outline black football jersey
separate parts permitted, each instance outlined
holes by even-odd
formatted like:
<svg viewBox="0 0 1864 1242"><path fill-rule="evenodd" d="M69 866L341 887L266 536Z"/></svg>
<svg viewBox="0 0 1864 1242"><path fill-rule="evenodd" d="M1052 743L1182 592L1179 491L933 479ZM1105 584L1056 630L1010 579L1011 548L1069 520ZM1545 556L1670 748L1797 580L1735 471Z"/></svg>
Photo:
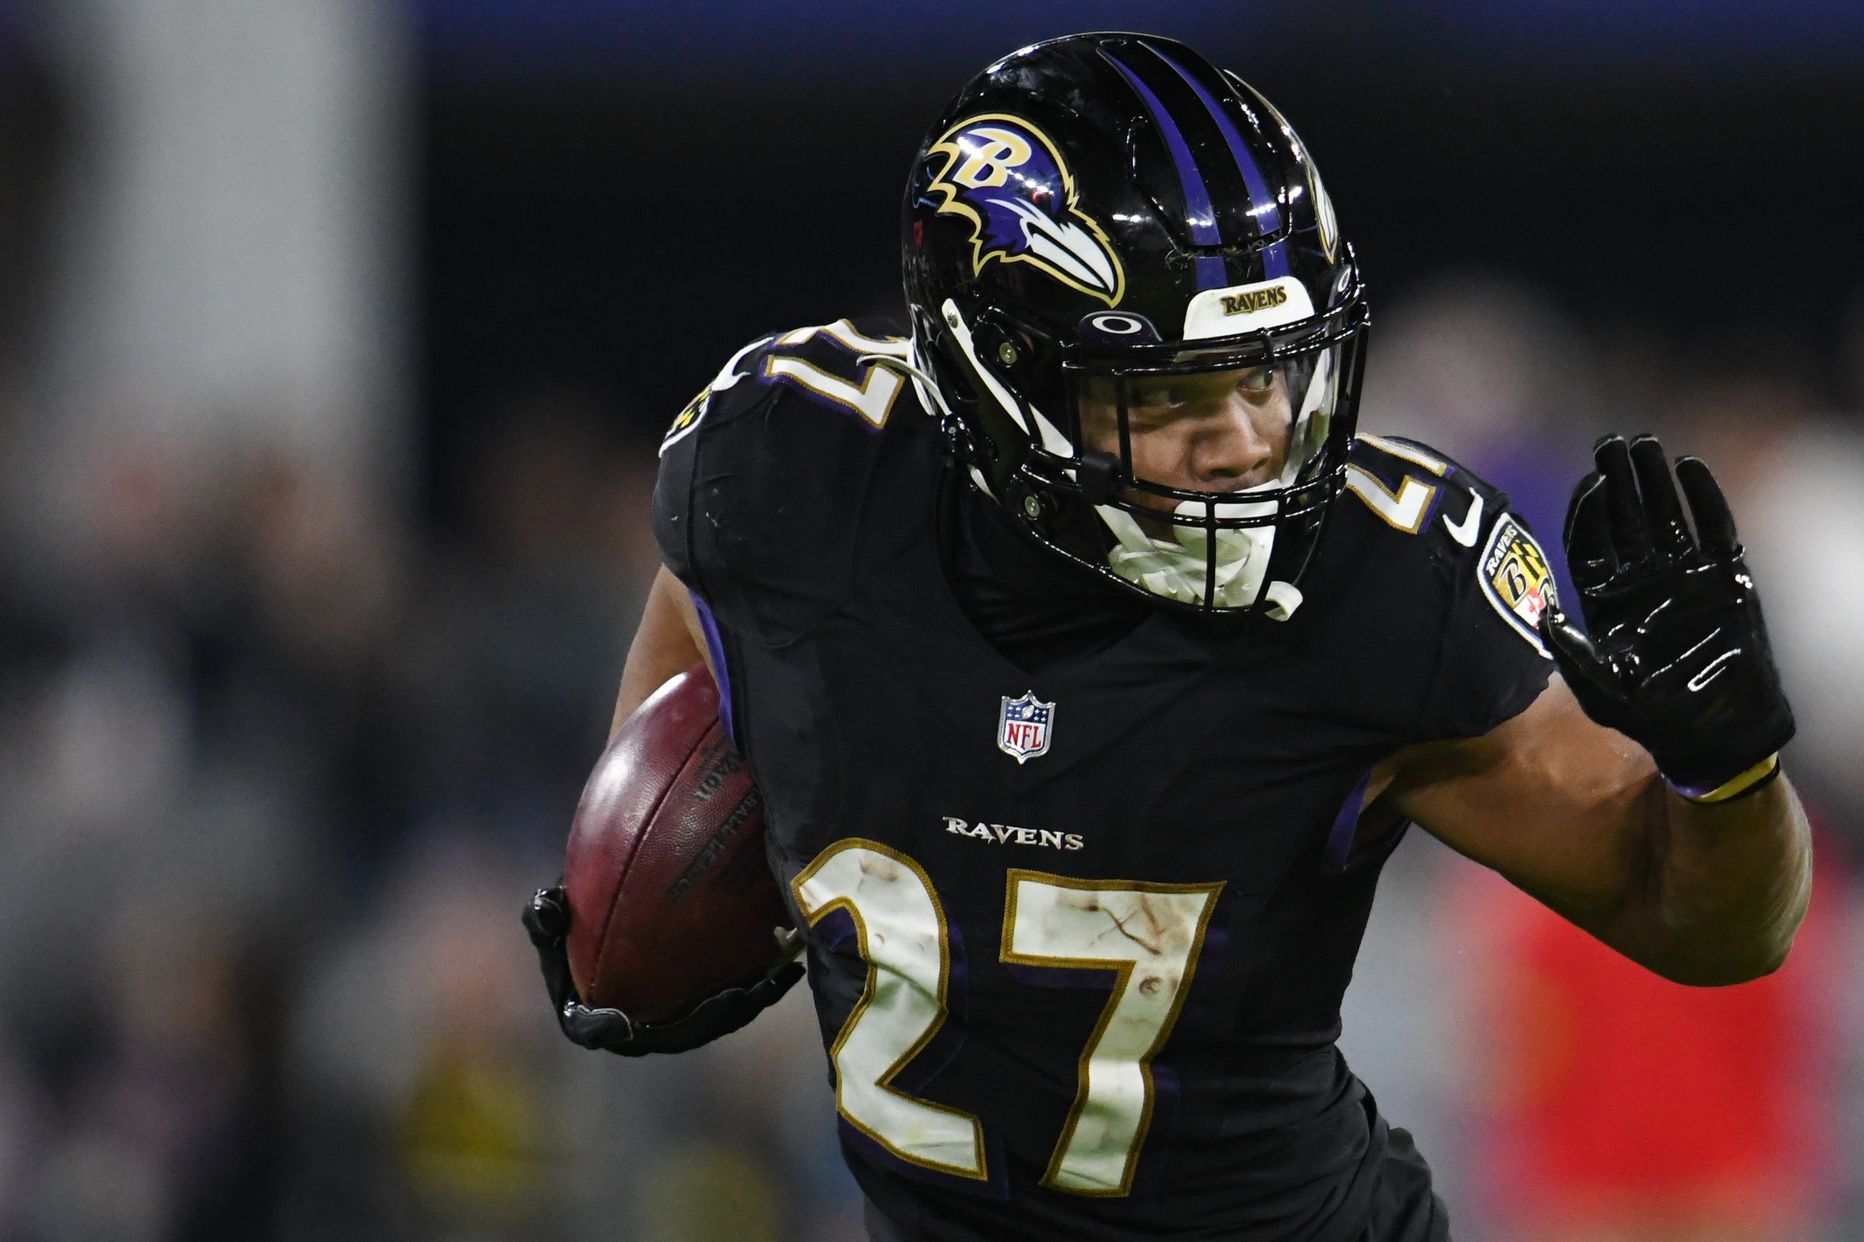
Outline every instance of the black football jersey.
<svg viewBox="0 0 1864 1242"><path fill-rule="evenodd" d="M1551 581L1539 549L1496 491L1430 448L1363 436L1292 618L1206 619L1148 605L1065 660L1011 660L962 607L940 557L940 498L953 478L910 380L870 359L907 350L883 325L843 322L766 339L740 352L676 421L663 446L654 518L664 562L698 599L724 692L722 711L766 798L770 861L807 936L809 969L849 1162L869 1199L908 1236L972 1239L1177 1237L1346 1240L1362 1233L1387 1129L1336 1048L1341 1007L1381 866L1398 833L1355 853L1357 811L1372 766L1408 743L1483 733L1523 709L1544 687L1550 666L1532 630Z"/></svg>

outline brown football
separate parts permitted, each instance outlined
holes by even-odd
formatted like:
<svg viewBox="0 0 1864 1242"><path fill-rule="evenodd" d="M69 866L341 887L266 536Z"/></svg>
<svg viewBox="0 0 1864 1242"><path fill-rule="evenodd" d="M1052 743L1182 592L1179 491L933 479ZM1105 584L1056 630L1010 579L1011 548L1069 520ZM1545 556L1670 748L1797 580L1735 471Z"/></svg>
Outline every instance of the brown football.
<svg viewBox="0 0 1864 1242"><path fill-rule="evenodd" d="M601 756L580 799L567 846L564 883L570 918L566 948L573 979L585 1004L617 1008L639 1021L672 1019L721 988L753 983L781 956L774 929L789 925L788 914L765 858L763 799L720 724L718 690L702 664L669 680L629 717Z"/></svg>

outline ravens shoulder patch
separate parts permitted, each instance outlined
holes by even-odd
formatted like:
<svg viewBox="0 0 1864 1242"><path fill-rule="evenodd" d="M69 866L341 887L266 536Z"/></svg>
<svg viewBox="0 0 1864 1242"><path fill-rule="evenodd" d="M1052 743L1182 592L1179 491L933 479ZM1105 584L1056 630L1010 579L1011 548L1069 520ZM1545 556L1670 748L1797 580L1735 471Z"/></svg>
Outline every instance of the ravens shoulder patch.
<svg viewBox="0 0 1864 1242"><path fill-rule="evenodd" d="M1556 601L1554 580L1546 555L1524 525L1512 514L1504 512L1495 521L1477 564L1480 588L1496 611L1544 656L1549 656L1537 632L1541 615Z"/></svg>

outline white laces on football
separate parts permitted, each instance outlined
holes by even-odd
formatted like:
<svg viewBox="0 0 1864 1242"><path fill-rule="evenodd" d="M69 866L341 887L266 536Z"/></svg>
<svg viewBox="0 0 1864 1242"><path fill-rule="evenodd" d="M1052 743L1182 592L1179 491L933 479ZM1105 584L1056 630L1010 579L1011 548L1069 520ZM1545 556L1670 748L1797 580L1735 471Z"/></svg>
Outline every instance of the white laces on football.
<svg viewBox="0 0 1864 1242"><path fill-rule="evenodd" d="M1173 525L1169 540L1148 535L1132 513L1108 505L1096 508L1118 541L1109 553L1109 564L1116 574L1155 595L1186 603L1203 604L1206 596L1208 533L1202 526ZM1273 620L1288 620L1303 599L1300 592L1288 582L1274 581L1262 588L1276 533L1273 526L1217 529L1214 581L1208 584L1213 608L1243 608L1265 594L1270 603L1265 612ZM1273 502L1216 504L1217 518L1269 516L1273 511ZM1184 501L1175 510L1182 517L1201 517L1202 502Z"/></svg>

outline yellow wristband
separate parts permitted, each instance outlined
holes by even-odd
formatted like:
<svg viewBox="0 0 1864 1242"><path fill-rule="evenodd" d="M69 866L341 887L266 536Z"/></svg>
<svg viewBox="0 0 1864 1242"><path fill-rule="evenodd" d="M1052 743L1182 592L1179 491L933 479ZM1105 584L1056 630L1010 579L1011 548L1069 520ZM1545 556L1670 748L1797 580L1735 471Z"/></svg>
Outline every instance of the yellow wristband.
<svg viewBox="0 0 1864 1242"><path fill-rule="evenodd" d="M1672 786L1681 797L1698 804L1714 804L1730 800L1774 775L1779 768L1779 756L1776 752L1753 766L1706 793L1696 794Z"/></svg>

